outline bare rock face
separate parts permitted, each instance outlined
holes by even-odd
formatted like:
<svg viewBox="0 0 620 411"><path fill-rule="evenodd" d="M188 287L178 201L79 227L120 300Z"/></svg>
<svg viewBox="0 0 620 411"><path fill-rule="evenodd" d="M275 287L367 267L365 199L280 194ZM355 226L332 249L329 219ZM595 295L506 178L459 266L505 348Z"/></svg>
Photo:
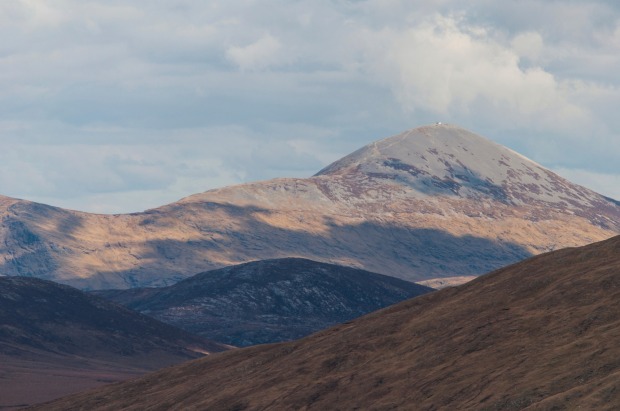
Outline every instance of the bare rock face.
<svg viewBox="0 0 620 411"><path fill-rule="evenodd" d="M477 275L542 252L570 246L577 246L608 238L620 231L620 203L574 184L518 154L463 129L448 124L422 127L370 144L325 168L313 177L304 179L286 178L227 187L191 196L169 205L141 213L122 215L93 215L5 198L0 201L0 251L1 273L53 279L86 289L120 288L167 285L199 272L255 260L296 257L354 267L415 281L437 278Z"/></svg>
<svg viewBox="0 0 620 411"><path fill-rule="evenodd" d="M432 291L434 289L406 281L357 269L316 262L297 258L257 261L211 271L199 274L168 287L156 288L137 288L126 290L102 290L94 293L165 322L215 341L236 346L244 346L284 341L297 339L335 324L344 322L403 300Z"/></svg>

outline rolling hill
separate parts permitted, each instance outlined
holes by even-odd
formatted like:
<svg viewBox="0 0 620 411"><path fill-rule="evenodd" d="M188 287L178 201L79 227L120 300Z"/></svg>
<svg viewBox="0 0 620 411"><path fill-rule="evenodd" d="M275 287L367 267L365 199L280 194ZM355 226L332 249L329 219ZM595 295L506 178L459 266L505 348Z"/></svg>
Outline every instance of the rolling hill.
<svg viewBox="0 0 620 411"><path fill-rule="evenodd" d="M93 293L165 322L215 341L236 346L244 346L297 339L330 326L341 323L406 299L432 291L432 289L406 281L357 269L296 258L257 261L198 274L171 286L160 288L137 288L126 290L106 290Z"/></svg>
<svg viewBox="0 0 620 411"><path fill-rule="evenodd" d="M541 255L491 273L458 287L446 289L418 297L294 342L257 346L223 353L150 374L135 380L68 397L35 409L46 410L136 410L140 409L163 410L351 409L486 410L618 410L620 406L620 236L584 247L565 249Z"/></svg>
<svg viewBox="0 0 620 411"><path fill-rule="evenodd" d="M109 382L127 379L167 366L203 356L208 353L226 350L226 346L209 341L125 308L67 286L40 279L20 277L0 277L0 409L4 409L31 404L48 400Z"/></svg>

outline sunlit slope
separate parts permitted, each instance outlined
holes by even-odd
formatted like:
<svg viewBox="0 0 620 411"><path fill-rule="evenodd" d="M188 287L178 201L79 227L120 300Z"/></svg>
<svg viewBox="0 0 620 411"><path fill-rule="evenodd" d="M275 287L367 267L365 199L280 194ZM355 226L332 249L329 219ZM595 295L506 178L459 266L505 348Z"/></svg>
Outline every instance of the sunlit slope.
<svg viewBox="0 0 620 411"><path fill-rule="evenodd" d="M25 275L57 280L86 289L119 288L169 284L199 272L254 260L300 257L358 268L411 280L477 275L539 253L568 246L578 246L611 237L620 231L620 206L616 202L562 178L514 152L457 126L437 125L413 129L369 145L332 164L313 177L302 179L285 178L222 188L191 196L175 203L141 213L122 215L93 215L5 198L0 203L0 274Z"/></svg>

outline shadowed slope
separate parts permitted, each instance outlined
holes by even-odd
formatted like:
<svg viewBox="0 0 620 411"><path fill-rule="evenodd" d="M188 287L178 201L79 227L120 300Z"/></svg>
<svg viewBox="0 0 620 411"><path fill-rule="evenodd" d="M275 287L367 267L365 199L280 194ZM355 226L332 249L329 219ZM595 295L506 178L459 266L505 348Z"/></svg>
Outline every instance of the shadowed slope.
<svg viewBox="0 0 620 411"><path fill-rule="evenodd" d="M212 410L299 409L393 409L448 410L470 409L483 410L571 410L576 409L617 410L620 406L620 236L579 249L566 249L539 256L492 273L459 287L442 290L410 300L295 342L249 348L217 355L151 374L137 380L66 398L40 409L52 410L99 409L208 409Z"/></svg>
<svg viewBox="0 0 620 411"><path fill-rule="evenodd" d="M433 289L402 280L357 269L316 262L303 259L290 258L285 259L257 261L198 274L169 287L122 290L110 290L95 292L96 294L163 321L216 341L237 346L243 346L297 339L314 332L368 313L406 299L432 291Z"/></svg>
<svg viewBox="0 0 620 411"><path fill-rule="evenodd" d="M174 364L200 357L205 353L223 351L227 347L209 341L102 299L69 287L38 279L19 277L0 277L0 408L22 404L33 404L108 382L121 380Z"/></svg>

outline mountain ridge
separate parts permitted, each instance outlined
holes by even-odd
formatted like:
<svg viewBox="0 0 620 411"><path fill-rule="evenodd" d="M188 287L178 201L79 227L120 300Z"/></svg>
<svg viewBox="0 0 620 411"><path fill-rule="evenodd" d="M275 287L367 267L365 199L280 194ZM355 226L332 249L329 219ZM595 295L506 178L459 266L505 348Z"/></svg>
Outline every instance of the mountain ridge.
<svg viewBox="0 0 620 411"><path fill-rule="evenodd" d="M31 276L55 280L85 289L125 288L168 285L199 272L255 260L296 257L359 268L416 282L436 278L478 275L542 252L569 246L577 246L608 238L620 232L620 205L588 189L573 184L513 152L455 126L439 125L416 128L373 144L377 151L368 161L346 168L342 162L352 163L369 145L323 169L317 176L306 178L283 178L222 188L189 196L174 203L140 213L113 215L86 214L13 199L0 200L0 273ZM461 143L445 145L448 138Z"/></svg>

